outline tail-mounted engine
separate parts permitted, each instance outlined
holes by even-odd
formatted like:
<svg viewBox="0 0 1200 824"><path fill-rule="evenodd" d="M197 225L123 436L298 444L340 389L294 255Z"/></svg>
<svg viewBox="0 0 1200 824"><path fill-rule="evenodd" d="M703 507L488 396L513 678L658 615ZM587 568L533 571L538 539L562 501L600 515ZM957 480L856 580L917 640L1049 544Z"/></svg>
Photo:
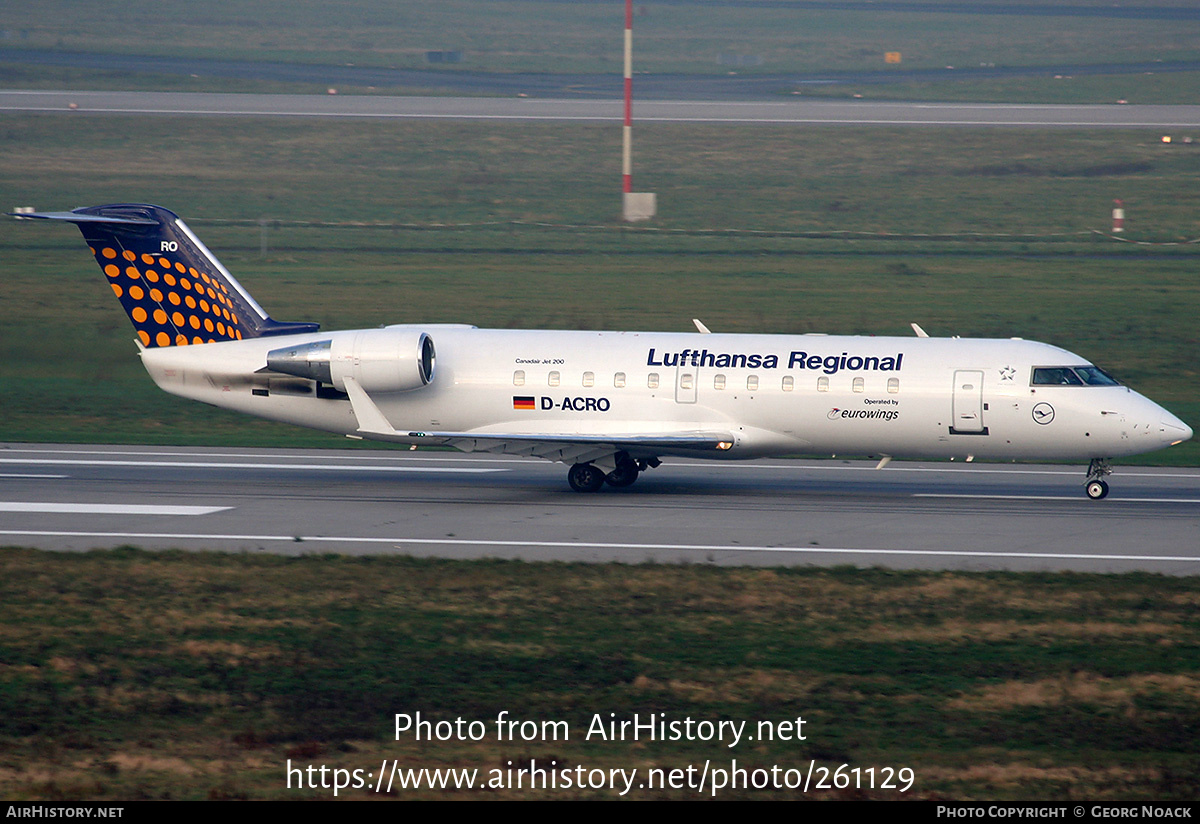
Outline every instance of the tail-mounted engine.
<svg viewBox="0 0 1200 824"><path fill-rule="evenodd" d="M350 377L368 392L382 393L406 391L420 388L433 381L436 350L429 334L408 328L383 328L338 334L326 340L284 347L269 351L267 355L267 367L272 371L329 384L339 391L345 391L345 378Z"/></svg>

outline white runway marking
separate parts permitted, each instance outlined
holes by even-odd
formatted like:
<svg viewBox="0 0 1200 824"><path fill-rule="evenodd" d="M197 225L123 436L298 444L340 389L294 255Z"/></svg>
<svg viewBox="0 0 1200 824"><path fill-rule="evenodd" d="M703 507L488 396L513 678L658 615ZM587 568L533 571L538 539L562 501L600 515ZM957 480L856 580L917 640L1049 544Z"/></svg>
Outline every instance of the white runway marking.
<svg viewBox="0 0 1200 824"><path fill-rule="evenodd" d="M702 467L712 470L789 470L799 472L817 471L941 473L954 473L1082 477L1083 471L1077 468L1043 469L1010 465L951 463L939 466L908 466L901 462L893 462L882 470L876 470L874 461L850 465L832 462L824 463L801 462L783 463L700 461L683 459L671 461L666 467ZM388 455L360 454L352 458L357 461L398 461L418 463L457 463L544 465L541 461L529 458L478 457L456 453L397 453ZM110 455L195 458L197 452L91 449L8 448L4 454L23 453L46 455ZM1120 478L1191 478L1200 483L1200 471L1171 471L1153 472L1139 471L1134 467L1121 467ZM224 452L211 455L214 459L258 461L267 456L277 460L287 457L279 454L266 455L251 453ZM346 468L334 464L279 464L284 467L305 467ZM0 463L39 463L38 459L28 460L0 458ZM150 465L169 465L186 466L190 464L171 462L157 462ZM397 471L431 471L415 467L401 468ZM235 464L231 466L277 466L265 464ZM330 460L346 459L340 455Z"/></svg>
<svg viewBox="0 0 1200 824"><path fill-rule="evenodd" d="M66 475L54 474L11 473L0 473L0 478L43 479L64 479L70 477Z"/></svg>
<svg viewBox="0 0 1200 824"><path fill-rule="evenodd" d="M967 499L1023 500L1032 501L1088 501L1084 496L1012 495L990 494L914 493L911 497L922 498ZM1110 502L1167 503L1177 503L1200 504L1200 499L1168 498L1144 498L1110 497L1106 500Z"/></svg>
<svg viewBox="0 0 1200 824"><path fill-rule="evenodd" d="M234 541L308 543L389 544L397 548L425 545L475 547L629 550L705 552L879 555L925 557L1040 559L1047 560L1089 560L1173 562L1200 563L1200 556L1172 556L1081 553L974 551L808 547L751 546L538 541L477 540L440 538L256 535L248 534L152 533L65 531L1 530L0 535L17 536L134 539Z"/></svg>
<svg viewBox="0 0 1200 824"><path fill-rule="evenodd" d="M407 472L442 473L468 473L472 474L510 471L506 469L491 468L379 466L329 464L243 463L208 461L150 461L116 460L50 459L30 459L0 458L0 463L47 465L118 466L147 466L203 468L279 469L318 471Z"/></svg>
<svg viewBox="0 0 1200 824"><path fill-rule="evenodd" d="M80 514L147 515L186 515L190 516L210 514L234 508L223 506L148 505L23 502L0 502L0 512L35 513Z"/></svg>

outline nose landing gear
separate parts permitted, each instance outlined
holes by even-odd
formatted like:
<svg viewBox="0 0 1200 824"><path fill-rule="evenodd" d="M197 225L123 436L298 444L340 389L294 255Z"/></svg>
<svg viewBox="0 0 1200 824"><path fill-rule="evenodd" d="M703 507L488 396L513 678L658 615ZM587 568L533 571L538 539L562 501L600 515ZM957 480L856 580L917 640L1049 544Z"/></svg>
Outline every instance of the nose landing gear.
<svg viewBox="0 0 1200 824"><path fill-rule="evenodd" d="M1088 497L1093 500L1101 500L1109 494L1109 485L1103 478L1112 473L1112 469L1107 459L1093 458L1089 464L1087 480L1085 486L1085 490Z"/></svg>

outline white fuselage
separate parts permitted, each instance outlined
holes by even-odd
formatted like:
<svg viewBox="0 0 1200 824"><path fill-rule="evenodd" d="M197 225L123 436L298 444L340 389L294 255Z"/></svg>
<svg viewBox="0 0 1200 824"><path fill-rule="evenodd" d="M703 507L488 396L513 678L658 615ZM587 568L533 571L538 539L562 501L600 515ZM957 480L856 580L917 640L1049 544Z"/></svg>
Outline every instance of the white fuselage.
<svg viewBox="0 0 1200 824"><path fill-rule="evenodd" d="M486 434L641 436L701 431L730 433L733 447L704 457L741 458L800 453L1008 459L1083 460L1145 453L1189 438L1192 431L1171 413L1127 387L1107 385L1032 385L1034 368L1086 366L1088 361L1058 347L1026 340L501 330L434 324L387 328L428 334L436 344L436 368L428 384L408 391L365 391L395 430ZM265 418L350 435L359 435L362 428L351 402L341 392L320 391L316 382L265 370L266 353L281 347L360 334L354 330L142 350L143 362L158 386L175 394ZM689 450L656 449L657 454L692 454Z"/></svg>

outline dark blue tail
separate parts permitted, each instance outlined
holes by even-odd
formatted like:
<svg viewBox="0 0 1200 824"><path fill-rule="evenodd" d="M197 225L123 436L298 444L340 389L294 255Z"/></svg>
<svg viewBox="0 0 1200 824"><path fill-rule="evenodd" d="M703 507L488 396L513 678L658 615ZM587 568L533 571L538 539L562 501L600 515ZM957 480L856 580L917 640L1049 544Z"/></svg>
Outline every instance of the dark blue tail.
<svg viewBox="0 0 1200 824"><path fill-rule="evenodd" d="M320 327L314 323L285 323L272 320L178 216L165 208L144 204L115 204L58 212L22 214L16 217L67 221L77 225L145 346L154 347L207 343L255 337L314 332Z"/></svg>

